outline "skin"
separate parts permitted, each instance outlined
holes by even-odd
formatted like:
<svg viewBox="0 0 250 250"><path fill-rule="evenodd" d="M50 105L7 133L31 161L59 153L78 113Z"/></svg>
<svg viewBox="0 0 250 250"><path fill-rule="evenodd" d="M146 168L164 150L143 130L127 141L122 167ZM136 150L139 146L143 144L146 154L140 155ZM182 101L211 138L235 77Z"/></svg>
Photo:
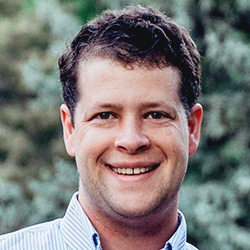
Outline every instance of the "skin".
<svg viewBox="0 0 250 250"><path fill-rule="evenodd" d="M195 153L198 146L202 116L202 108L200 104L193 105L189 119L187 119L184 107L179 98L179 86L180 76L178 70L173 67L147 69L143 67L136 67L128 69L121 65L108 59L96 58L80 63L78 77L80 97L76 107L73 127L69 109L65 104L61 105L61 118L64 131L64 139L67 151L70 156L75 157L80 178L79 191L79 202L101 236L101 242L104 249L160 249L176 230L177 222L178 192L185 175L189 156ZM156 168L148 173L142 173L134 175L121 175L111 169L118 168L128 168L132 169L150 167Z"/></svg>

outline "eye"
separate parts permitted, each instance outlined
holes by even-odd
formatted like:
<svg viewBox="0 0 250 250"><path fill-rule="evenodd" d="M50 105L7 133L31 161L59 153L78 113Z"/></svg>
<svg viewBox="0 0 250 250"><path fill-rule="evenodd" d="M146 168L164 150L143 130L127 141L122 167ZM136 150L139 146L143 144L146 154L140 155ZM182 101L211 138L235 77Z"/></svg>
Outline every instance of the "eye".
<svg viewBox="0 0 250 250"><path fill-rule="evenodd" d="M144 118L151 119L160 119L167 118L171 118L169 115L161 112L153 111L155 112L150 112L145 115Z"/></svg>
<svg viewBox="0 0 250 250"><path fill-rule="evenodd" d="M102 120L107 119L111 119L115 118L114 114L110 112L102 112L98 114L94 117L101 119L104 119Z"/></svg>

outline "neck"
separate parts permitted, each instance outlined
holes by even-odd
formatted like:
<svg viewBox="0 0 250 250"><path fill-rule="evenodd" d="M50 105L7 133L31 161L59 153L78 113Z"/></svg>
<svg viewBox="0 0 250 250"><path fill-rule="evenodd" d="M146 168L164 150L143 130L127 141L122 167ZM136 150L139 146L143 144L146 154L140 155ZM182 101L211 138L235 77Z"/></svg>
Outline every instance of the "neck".
<svg viewBox="0 0 250 250"><path fill-rule="evenodd" d="M158 211L158 213L151 214L144 217L137 218L133 218L123 217L120 215L114 218L108 215L101 212L100 210L91 208L91 209L81 203L83 208L100 236L102 248L105 250L112 250L116 249L125 250L131 249L144 250L160 249L163 248L166 242L174 233L177 227L178 219L178 213L177 209L178 205L177 198L172 205L162 211Z"/></svg>
<svg viewBox="0 0 250 250"><path fill-rule="evenodd" d="M104 250L116 250L114 249L128 250L132 249L143 250L162 249L167 241L174 233L176 229L177 225L177 214L171 222L167 219L163 221L159 222L154 221L154 218L147 222L143 222L137 223L132 227L123 227L116 225L113 227L100 225L97 225L100 235L102 245Z"/></svg>

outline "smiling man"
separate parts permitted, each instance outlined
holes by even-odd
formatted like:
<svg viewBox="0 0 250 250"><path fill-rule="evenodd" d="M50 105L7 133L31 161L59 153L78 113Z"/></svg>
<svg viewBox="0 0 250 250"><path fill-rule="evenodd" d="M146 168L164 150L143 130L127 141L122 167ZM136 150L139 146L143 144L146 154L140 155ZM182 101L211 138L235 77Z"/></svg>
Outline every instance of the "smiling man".
<svg viewBox="0 0 250 250"><path fill-rule="evenodd" d="M61 116L67 153L75 158L79 176L79 191L74 195L64 218L24 229L0 238L1 249L127 249L145 250L166 249L184 250L197 249L186 242L186 225L184 216L178 209L178 193L186 172L189 158L196 150L198 146L202 116L202 106L197 102L200 86L200 58L195 45L187 31L155 9L138 6L131 6L121 11L106 12L83 27L68 49L59 60L60 75L65 103L61 107Z"/></svg>

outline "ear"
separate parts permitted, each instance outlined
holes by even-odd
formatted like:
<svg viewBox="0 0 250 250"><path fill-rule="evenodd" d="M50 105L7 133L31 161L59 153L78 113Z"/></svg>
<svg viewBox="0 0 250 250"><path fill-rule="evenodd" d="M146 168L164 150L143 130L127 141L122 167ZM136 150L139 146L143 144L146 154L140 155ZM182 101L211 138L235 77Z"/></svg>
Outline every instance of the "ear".
<svg viewBox="0 0 250 250"><path fill-rule="evenodd" d="M199 104L196 104L192 107L190 116L188 121L189 131L189 156L193 155L196 151L198 147L200 137L200 133L202 120L203 114L203 110L202 106L198 103Z"/></svg>
<svg viewBox="0 0 250 250"><path fill-rule="evenodd" d="M75 156L74 143L74 128L72 122L71 115L68 107L64 104L62 104L60 108L60 112L62 125L63 129L63 136L66 149L67 153L71 156L73 157Z"/></svg>

